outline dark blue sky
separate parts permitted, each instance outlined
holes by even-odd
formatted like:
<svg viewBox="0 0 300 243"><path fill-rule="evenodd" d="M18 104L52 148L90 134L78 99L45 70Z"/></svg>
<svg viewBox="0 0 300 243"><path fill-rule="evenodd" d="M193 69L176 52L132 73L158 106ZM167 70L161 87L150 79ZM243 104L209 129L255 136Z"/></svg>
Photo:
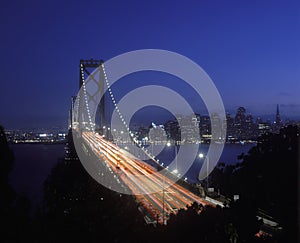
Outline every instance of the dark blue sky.
<svg viewBox="0 0 300 243"><path fill-rule="evenodd" d="M119 54L137 49L152 48L164 49L177 52L190 58L200 65L212 78L222 97L227 110L235 111L238 106L245 106L247 110L253 114L271 114L275 112L276 104L280 104L281 114L289 116L300 116L300 5L299 1L174 1L37 1L2 1L0 11L1 43L0 54L1 79L0 100L1 104L0 115L0 123L9 128L35 126L66 125L68 111L70 104L70 97L78 91L78 67L80 58L90 58L107 60Z"/></svg>

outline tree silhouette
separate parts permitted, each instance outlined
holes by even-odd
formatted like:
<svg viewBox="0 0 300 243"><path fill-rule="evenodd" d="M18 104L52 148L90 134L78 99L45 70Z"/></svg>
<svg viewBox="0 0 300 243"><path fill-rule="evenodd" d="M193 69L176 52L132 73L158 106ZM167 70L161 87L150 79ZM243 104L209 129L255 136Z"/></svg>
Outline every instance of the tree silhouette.
<svg viewBox="0 0 300 243"><path fill-rule="evenodd" d="M231 197L235 194L239 194L242 199L266 211L274 217L283 227L283 236L286 240L289 239L295 242L298 232L298 199L299 187L298 183L299 143L299 128L296 126L288 126L281 129L278 134L265 134L260 137L256 146L250 149L248 154L243 154L239 157L243 161L235 168L229 165L224 168L218 168L212 174L213 180L221 189L222 193Z"/></svg>
<svg viewBox="0 0 300 243"><path fill-rule="evenodd" d="M10 184L9 179L9 175L13 168L14 156L12 151L9 147L4 130L4 128L0 125L0 217L2 223L0 229L0 237L3 242L7 242L26 241L30 234L30 220L29 216L30 210L30 205L29 201L25 195L17 195L15 191Z"/></svg>

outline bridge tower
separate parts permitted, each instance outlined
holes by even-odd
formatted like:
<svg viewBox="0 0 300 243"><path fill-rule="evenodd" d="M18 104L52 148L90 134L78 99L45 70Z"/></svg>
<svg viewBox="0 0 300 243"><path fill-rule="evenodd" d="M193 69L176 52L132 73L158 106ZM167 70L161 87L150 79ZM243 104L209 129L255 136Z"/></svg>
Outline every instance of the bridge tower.
<svg viewBox="0 0 300 243"><path fill-rule="evenodd" d="M69 129L73 130L74 126L73 127L74 123L73 125L74 119L74 111L76 96L72 96L71 99L71 107L69 111L68 124L68 130L71 130Z"/></svg>
<svg viewBox="0 0 300 243"><path fill-rule="evenodd" d="M87 60L81 59L80 58L79 73L79 90L80 90L87 77L91 75L91 73L103 63L103 60L95 60L92 58ZM105 101L104 94L97 109L97 115L99 115L100 121L100 128L104 127L106 122L105 121ZM99 82L96 83L98 87L97 88L101 95L104 91L104 75L103 70L102 68L99 69L100 73L100 77L102 77ZM94 100L94 96L88 93L86 94L88 99L89 100Z"/></svg>

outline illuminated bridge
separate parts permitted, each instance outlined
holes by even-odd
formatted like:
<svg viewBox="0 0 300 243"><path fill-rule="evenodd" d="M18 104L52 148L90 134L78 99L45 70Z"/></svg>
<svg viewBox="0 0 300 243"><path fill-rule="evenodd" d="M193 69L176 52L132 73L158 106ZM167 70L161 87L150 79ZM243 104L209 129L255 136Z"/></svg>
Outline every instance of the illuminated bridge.
<svg viewBox="0 0 300 243"><path fill-rule="evenodd" d="M130 130L123 117L114 98L110 85L106 76L103 62L99 60L91 60L80 60L80 90L76 98L72 99L72 108L70 112L69 125L73 132L73 136L77 151L81 150L82 156L86 156L87 160L79 156L88 172L98 181L105 179L106 186L114 190L114 184L118 191L133 195L142 207L151 221L155 221L161 224L166 224L169 215L172 213L176 214L179 209L185 209L194 202L204 205L215 206L196 195L184 187L174 182L179 179L162 166L156 160L143 146ZM111 100L118 115L124 126L125 130L128 134L132 142L157 164L156 168L137 158L125 150L116 145L113 140L107 138L102 129L105 125L104 96L97 103L97 95L105 93L105 84ZM94 116L100 116L100 126L97 127L92 118ZM93 72L89 72L89 68L97 69ZM92 83L92 90L89 85ZM99 80L96 75L100 76Z"/></svg>

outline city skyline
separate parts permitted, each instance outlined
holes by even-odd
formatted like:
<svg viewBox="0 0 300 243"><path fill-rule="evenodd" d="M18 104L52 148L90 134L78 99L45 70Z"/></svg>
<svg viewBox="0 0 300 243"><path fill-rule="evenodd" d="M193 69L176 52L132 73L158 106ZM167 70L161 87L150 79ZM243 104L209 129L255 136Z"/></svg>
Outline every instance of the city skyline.
<svg viewBox="0 0 300 243"><path fill-rule="evenodd" d="M226 112L226 116L225 120L227 125L226 138L228 141L234 137L238 140L248 140L246 139L239 139L235 131L239 127L236 127L237 123L244 122L242 129L249 141L265 133L273 132L278 133L280 128L290 125L300 125L300 120L294 120L287 118L281 116L279 105L276 105L276 113L269 116L254 116L250 113L249 113L245 107L238 107L236 111L232 113ZM211 121L209 114L204 113L182 114L176 114L176 117L164 109L153 107L150 113L148 108L143 110L144 112L139 111L137 117L135 114L132 118L129 125L130 129L138 134L142 131L142 135L147 130L154 126L168 126L172 124L177 124L176 127L178 126L178 119L188 121L186 125L195 127L197 122L201 136L210 133ZM38 136L41 134L48 134L47 137L51 140L53 136L60 136L67 132L67 128L63 126L54 126L50 127L45 127L41 128L37 127L31 128L6 128L7 135L12 134L16 134L17 140L21 133L24 138ZM116 126L114 126L119 132L127 129L120 124ZM155 113L156 115L151 118L145 116L145 115ZM218 113L212 113L212 116L219 119ZM96 123L96 130L99 129L100 124ZM244 118L239 118L241 115L241 109ZM109 123L106 128L110 129ZM191 133L190 138L194 137ZM70 128L70 124L68 124L68 128ZM168 136L170 138L170 130Z"/></svg>
<svg viewBox="0 0 300 243"><path fill-rule="evenodd" d="M3 127L7 130L44 131L66 131L68 128L68 118L67 116L60 119L53 120L54 122L50 121L46 122L41 118L37 118L34 122L28 120L24 122L20 125L15 125L13 122ZM141 110L134 115L130 123L132 125L136 125L147 126L154 122L158 124L162 124L170 120L176 119L172 114L165 110L161 108L157 107L147 107ZM277 105L279 106L281 120L283 123L290 122L299 123L300 119L300 115L289 116L282 113L281 107L278 103L273 111L265 114L259 114L250 112L245 106L246 113L252 116L254 120L260 119L264 122L270 122L272 123L276 121L276 109ZM201 116L210 116L206 110L201 110L192 114L175 114L181 116L187 116L197 114ZM239 107L244 107L242 106L236 106L236 108L228 110L225 106L226 113L234 117ZM154 111L150 113L149 110Z"/></svg>

